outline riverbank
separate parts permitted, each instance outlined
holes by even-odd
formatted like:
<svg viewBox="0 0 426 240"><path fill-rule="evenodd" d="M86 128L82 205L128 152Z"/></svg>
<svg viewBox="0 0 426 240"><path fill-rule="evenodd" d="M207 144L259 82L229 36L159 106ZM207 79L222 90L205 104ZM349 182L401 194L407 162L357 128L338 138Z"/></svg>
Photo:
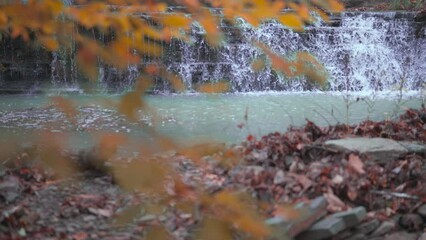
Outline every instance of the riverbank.
<svg viewBox="0 0 426 240"><path fill-rule="evenodd" d="M7 168L3 163L0 169L0 239L139 239L141 235L147 239L163 239L167 236L176 239L190 239L195 237L210 208L192 202L200 190L218 201L230 191L243 192L251 199L258 200L259 220L267 219L265 223L273 229L271 234L281 234L283 229L300 239L315 230L315 226L337 221L336 233L321 239L348 239L356 235L362 239L376 237L380 239L399 239L394 235L408 239L417 239L423 232L425 212L426 152L426 109L409 110L397 119L378 122L366 121L356 125L341 124L328 127L319 127L309 121L305 127L289 129L286 133L272 133L257 139L250 135L245 142L228 150L221 150L213 145L206 145L177 153L160 154L160 159L165 159L180 173L183 181L160 197L161 201L142 192L126 192L118 178L101 169L88 168L64 179L54 178L58 174L50 169L40 168L39 159L30 159L31 152L22 152L13 159L9 159ZM355 149L345 148L343 143L329 142L338 139L361 137L366 146ZM356 218L348 227L336 218L336 211ZM384 148L392 144L398 145L382 151L376 151L380 141L386 141ZM231 225L238 230L238 219L232 219ZM296 204L296 211L291 210L284 204ZM296 220L305 217L304 225ZM82 158L72 158L68 160L78 162ZM153 181L161 181L156 176L152 174ZM238 157L228 151L240 153ZM245 238L237 230L236 235ZM368 150L369 145L376 150Z"/></svg>

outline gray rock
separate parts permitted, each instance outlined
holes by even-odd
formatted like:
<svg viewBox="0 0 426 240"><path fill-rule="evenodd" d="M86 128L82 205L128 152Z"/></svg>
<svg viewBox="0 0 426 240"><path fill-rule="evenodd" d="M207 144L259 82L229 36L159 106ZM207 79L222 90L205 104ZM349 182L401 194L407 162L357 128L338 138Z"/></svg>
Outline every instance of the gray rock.
<svg viewBox="0 0 426 240"><path fill-rule="evenodd" d="M342 219L344 221L347 228L350 228L357 225L363 220L367 213L365 208L363 207L357 207L348 211L340 212L332 215L331 217L338 218Z"/></svg>
<svg viewBox="0 0 426 240"><path fill-rule="evenodd" d="M328 217L316 223L310 228L298 236L297 235L296 240L318 240L330 238L335 235L342 231L346 228L345 222L340 218Z"/></svg>
<svg viewBox="0 0 426 240"><path fill-rule="evenodd" d="M356 234L351 237L347 238L347 240L363 240L367 239L366 235L361 233L357 234Z"/></svg>
<svg viewBox="0 0 426 240"><path fill-rule="evenodd" d="M384 240L417 240L417 239L419 235L418 233L413 233L401 232L398 232L385 236Z"/></svg>
<svg viewBox="0 0 426 240"><path fill-rule="evenodd" d="M424 222L421 216L417 214L406 214L402 216L399 221L400 226L408 230L409 231L418 231L424 228L423 227Z"/></svg>
<svg viewBox="0 0 426 240"><path fill-rule="evenodd" d="M22 191L19 179L15 177L11 176L9 176L5 178L0 183L0 195L5 201L9 203L12 202L18 198Z"/></svg>
<svg viewBox="0 0 426 240"><path fill-rule="evenodd" d="M384 235L388 233L393 229L395 228L395 222L391 221L385 221L370 235L373 237L383 236Z"/></svg>
<svg viewBox="0 0 426 240"><path fill-rule="evenodd" d="M426 145L421 143L413 142L412 142L403 141L399 142L403 147L407 149L408 153L412 153L426 155Z"/></svg>
<svg viewBox="0 0 426 240"><path fill-rule="evenodd" d="M426 233L424 233L417 239L420 240L426 240Z"/></svg>
<svg viewBox="0 0 426 240"><path fill-rule="evenodd" d="M358 152L367 155L370 159L379 163L384 163L395 160L404 155L408 152L406 148L394 140L381 138L346 138L348 139L330 140L325 142L325 146L328 148L340 151L351 152Z"/></svg>
<svg viewBox="0 0 426 240"><path fill-rule="evenodd" d="M380 224L380 221L376 219L372 219L374 220L371 220L361 224L355 228L355 232L357 233L368 234L372 232L378 228Z"/></svg>
<svg viewBox="0 0 426 240"><path fill-rule="evenodd" d="M278 170L280 171L277 171L274 177L273 183L276 184L274 185L280 184L285 182L285 174L282 170Z"/></svg>
<svg viewBox="0 0 426 240"><path fill-rule="evenodd" d="M284 239L293 237L299 234L310 227L319 219L325 216L326 212L327 204L327 200L323 197L319 197L311 201L309 205L302 203L300 203L294 207L301 213L301 217L295 221L291 221L284 219L281 217L276 217L270 218L265 221L266 224L271 227L273 233L272 236L273 239Z"/></svg>
<svg viewBox="0 0 426 240"><path fill-rule="evenodd" d="M426 218L426 204L424 204L417 209L417 213L424 218Z"/></svg>

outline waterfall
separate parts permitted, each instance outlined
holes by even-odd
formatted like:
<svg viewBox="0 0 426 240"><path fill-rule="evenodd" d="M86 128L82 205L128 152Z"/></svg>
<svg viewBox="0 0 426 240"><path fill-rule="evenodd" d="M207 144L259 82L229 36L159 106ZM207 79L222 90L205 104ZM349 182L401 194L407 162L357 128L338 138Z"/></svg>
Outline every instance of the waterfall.
<svg viewBox="0 0 426 240"><path fill-rule="evenodd" d="M190 91L194 83L224 80L229 80L234 91L242 92L272 90L304 91L316 88L302 77L288 79L267 66L259 72L254 72L250 67L253 60L257 58L265 58L264 54L250 43L254 40L261 41L271 48L274 52L283 56L291 57L296 51L308 51L323 63L329 75L329 90L336 91L375 91L404 89L411 90L419 90L424 82L426 67L426 48L425 29L419 29L424 32L420 34L417 25L414 21L414 13L406 12L382 12L354 13L348 12L332 18L331 24L320 22L306 28L304 32L296 33L273 21L269 21L256 29L240 18L238 26L228 26L224 24L222 27L227 38L227 42L218 48L212 48L201 38L202 34L197 25L191 34L193 41L190 43L174 40L170 45L173 56L167 56L169 70L179 74L187 85Z"/></svg>
<svg viewBox="0 0 426 240"><path fill-rule="evenodd" d="M425 22L416 22L414 12L348 12L337 15L332 15L329 23L319 21L306 27L304 32L294 32L274 21L268 21L256 28L252 26L242 19L237 19L235 26L222 21L220 26L226 39L220 47L210 47L203 37L205 33L200 25L194 24L189 34L190 42L174 39L162 45L165 53L162 62L170 72L174 72L182 78L188 91L193 91L195 84L225 80L230 81L233 92L269 91L310 91L318 88L303 77L288 78L267 65L260 71L253 71L250 66L255 59L267 59L264 53L252 45L252 40L261 41L277 54L290 58L300 51L307 51L323 63L328 73L328 89L332 91L365 91L419 90L425 87L426 57L426 31ZM31 49L24 42L4 37L0 66L0 90L7 92L14 92L43 89L50 85L57 89L67 90L88 89L88 82L79 72L75 57L76 43L72 42L68 49L64 47L55 52L51 53L41 48ZM132 88L141 68L146 64L156 64L157 59L144 55L140 64L129 64L127 70L118 70L99 61L99 82L92 87L97 91L124 91ZM171 92L170 84L165 80L159 78L155 80L154 92ZM109 41L102 34L94 32L94 36L100 41Z"/></svg>

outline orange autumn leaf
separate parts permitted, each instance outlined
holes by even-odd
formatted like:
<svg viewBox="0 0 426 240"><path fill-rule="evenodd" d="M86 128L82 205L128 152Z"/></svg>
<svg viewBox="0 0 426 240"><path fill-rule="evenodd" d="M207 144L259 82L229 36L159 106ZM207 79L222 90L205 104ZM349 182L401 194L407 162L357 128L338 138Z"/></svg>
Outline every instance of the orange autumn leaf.
<svg viewBox="0 0 426 240"><path fill-rule="evenodd" d="M66 99L62 97L56 96L58 97L52 97L51 100L54 106L56 107L66 115L70 120L74 121L74 117L77 115L77 111L75 106L74 105L71 101Z"/></svg>
<svg viewBox="0 0 426 240"><path fill-rule="evenodd" d="M185 86L183 81L181 78L174 74L167 71L168 70L163 70L161 73L161 77L162 77L169 81L174 90L178 92L181 92L185 90Z"/></svg>
<svg viewBox="0 0 426 240"><path fill-rule="evenodd" d="M145 160L140 160L125 164L119 164L117 163L113 165L114 178L116 179L118 184L124 189L128 191L132 191L137 190L142 191L148 193L165 193L165 189L164 186L166 178L170 173L172 169L169 169L157 162Z"/></svg>
<svg viewBox="0 0 426 240"><path fill-rule="evenodd" d="M340 12L344 10L345 9L343 3L340 2L336 0L327 0L328 3L330 7L330 10L333 12Z"/></svg>
<svg viewBox="0 0 426 240"><path fill-rule="evenodd" d="M55 38L46 36L42 36L44 37L39 37L38 39L44 47L45 46L48 50L52 51L56 51L59 47L59 44Z"/></svg>
<svg viewBox="0 0 426 240"><path fill-rule="evenodd" d="M137 92L133 91L128 93L127 93L123 96L122 96L118 106L118 111L122 114L123 114L127 117L132 120L137 120L138 118L138 110L143 108L145 106L143 100L142 102L141 94Z"/></svg>
<svg viewBox="0 0 426 240"><path fill-rule="evenodd" d="M154 240L165 239L163 240L171 239L171 237L168 233L166 229L162 226L152 226L150 227L149 227L145 238L144 239L150 240Z"/></svg>
<svg viewBox="0 0 426 240"><path fill-rule="evenodd" d="M255 72L257 72L263 70L265 67L265 61L262 59L256 59L252 62L251 67Z"/></svg>
<svg viewBox="0 0 426 240"><path fill-rule="evenodd" d="M275 53L274 53L266 46L262 43L258 42L255 44L264 51L263 52L267 55L271 62L271 64L274 69L283 73L287 76L293 76L292 63L284 59Z"/></svg>
<svg viewBox="0 0 426 240"><path fill-rule="evenodd" d="M211 240L219 240L217 239L226 240L232 240L233 238L233 233L231 228L227 222L223 220L218 218L208 217L209 218L204 218L199 229L197 229L196 234L196 239Z"/></svg>
<svg viewBox="0 0 426 240"><path fill-rule="evenodd" d="M218 82L216 83L207 83L198 85L197 90L198 91L204 93L222 93L226 92L230 90L230 87L228 82Z"/></svg>
<svg viewBox="0 0 426 240"><path fill-rule="evenodd" d="M292 220L296 220L301 217L301 212L292 206L286 205L288 206L282 205L281 205L277 207L276 208L274 212L274 216L280 217L285 220L288 221Z"/></svg>
<svg viewBox="0 0 426 240"><path fill-rule="evenodd" d="M189 28L191 21L190 19L182 14L181 15L175 14L170 14L172 15L167 15L161 18L160 21L163 25L174 28L178 28L189 29Z"/></svg>
<svg viewBox="0 0 426 240"><path fill-rule="evenodd" d="M210 200L213 208L220 217L222 219L229 221L236 228L243 231L248 233L255 237L259 238L263 238L270 234L270 230L263 221L258 214L256 214L254 207L250 205L250 203L245 202L243 198L238 195L230 191L223 191L214 195L213 199Z"/></svg>
<svg viewBox="0 0 426 240"><path fill-rule="evenodd" d="M77 62L80 69L92 80L97 80L98 76L97 59L95 52L87 47L83 47L77 51Z"/></svg>
<svg viewBox="0 0 426 240"><path fill-rule="evenodd" d="M98 146L101 152L101 158L104 159L108 159L118 152L118 148L119 146L124 144L126 142L126 138L124 135L118 134L104 134L106 135L102 135L99 141L99 145Z"/></svg>
<svg viewBox="0 0 426 240"><path fill-rule="evenodd" d="M298 31L302 31L304 26L304 24L299 15L295 13L285 13L278 18L279 22L286 26L287 26L294 30Z"/></svg>

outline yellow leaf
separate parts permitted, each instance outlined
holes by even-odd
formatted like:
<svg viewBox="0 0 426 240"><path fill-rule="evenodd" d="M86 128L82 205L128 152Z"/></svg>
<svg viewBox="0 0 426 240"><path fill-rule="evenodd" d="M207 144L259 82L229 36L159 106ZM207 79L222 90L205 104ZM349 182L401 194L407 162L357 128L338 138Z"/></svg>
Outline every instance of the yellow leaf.
<svg viewBox="0 0 426 240"><path fill-rule="evenodd" d="M161 75L168 80L171 84L174 90L178 92L181 92L185 90L185 86L182 79L177 76L174 74L170 73L166 71L163 71Z"/></svg>
<svg viewBox="0 0 426 240"><path fill-rule="evenodd" d="M6 14L4 12L0 11L0 29L1 29L7 26L8 18Z"/></svg>
<svg viewBox="0 0 426 240"><path fill-rule="evenodd" d="M183 15L174 14L172 15L167 15L160 19L161 23L166 26L174 28L178 28L189 29L190 23L191 23L190 19L186 17Z"/></svg>
<svg viewBox="0 0 426 240"><path fill-rule="evenodd" d="M133 91L132 92L126 93L121 99L118 106L118 111L126 116L130 119L132 120L136 120L138 119L138 115L137 114L139 109L140 109L145 106L144 105L140 93Z"/></svg>
<svg viewBox="0 0 426 240"><path fill-rule="evenodd" d="M255 60L254 60L251 65L252 69L257 72L263 70L265 67L265 61L263 59L259 59L259 58Z"/></svg>
<svg viewBox="0 0 426 240"><path fill-rule="evenodd" d="M222 40L222 36L221 32L218 27L219 25L218 19L209 12L210 11L206 9L202 11L202 12L196 19L203 27L206 31L206 36L205 36L209 44L213 46L218 46Z"/></svg>
<svg viewBox="0 0 426 240"><path fill-rule="evenodd" d="M164 186L166 177L170 173L171 169L168 169L164 166L157 162L144 160L136 160L128 164L123 164L119 165L117 164L113 165L114 176L120 186L124 189L128 191L140 190L147 193L164 193L165 191Z"/></svg>
<svg viewBox="0 0 426 240"><path fill-rule="evenodd" d="M41 36L43 37L39 37L38 39L42 45L46 47L47 49L51 51L55 51L59 48L59 44L55 38L47 36Z"/></svg>
<svg viewBox="0 0 426 240"><path fill-rule="evenodd" d="M304 26L304 24L303 22L297 14L293 13L286 13L281 16L280 16L278 20L284 25L285 25L297 31L302 31Z"/></svg>
<svg viewBox="0 0 426 240"><path fill-rule="evenodd" d="M70 120L74 121L74 118L77 114L76 108L75 107L71 101L66 99L62 97L52 97L51 100L53 103L55 107L59 108L59 110L63 112Z"/></svg>
<svg viewBox="0 0 426 240"><path fill-rule="evenodd" d="M207 83L198 85L197 90L197 91L205 93L223 93L229 91L230 87L228 82L219 82L215 83Z"/></svg>
<svg viewBox="0 0 426 240"><path fill-rule="evenodd" d="M86 47L83 47L77 51L77 61L78 65L85 74L92 80L97 80L98 75L97 60L96 54L90 48Z"/></svg>
<svg viewBox="0 0 426 240"><path fill-rule="evenodd" d="M117 153L118 149L119 146L124 144L127 140L125 136L120 134L104 134L106 135L102 135L99 141L99 146L98 146L101 152L100 155L101 158L106 160L110 158L115 154Z"/></svg>
<svg viewBox="0 0 426 240"><path fill-rule="evenodd" d="M225 221L217 218L216 218L209 217L202 220L200 228L196 231L196 239L209 240L232 240L233 238L232 230L230 225Z"/></svg>
<svg viewBox="0 0 426 240"><path fill-rule="evenodd" d="M326 22L329 22L330 20L330 19L327 13L326 14L323 10L316 8L315 7L313 11L317 13L321 18L322 19Z"/></svg>
<svg viewBox="0 0 426 240"><path fill-rule="evenodd" d="M160 226L151 226L148 230L147 234L145 239L150 240L164 240L171 239L170 235L169 235L164 227Z"/></svg>
<svg viewBox="0 0 426 240"><path fill-rule="evenodd" d="M290 77L294 75L292 70L293 64L274 53L266 46L263 44L259 42L256 43L256 45L263 50L263 52L267 55L271 62L272 66L275 70L279 71Z"/></svg>
<svg viewBox="0 0 426 240"><path fill-rule="evenodd" d="M344 10L345 9L343 4L337 0L327 0L330 7L330 10L333 12L340 12Z"/></svg>

